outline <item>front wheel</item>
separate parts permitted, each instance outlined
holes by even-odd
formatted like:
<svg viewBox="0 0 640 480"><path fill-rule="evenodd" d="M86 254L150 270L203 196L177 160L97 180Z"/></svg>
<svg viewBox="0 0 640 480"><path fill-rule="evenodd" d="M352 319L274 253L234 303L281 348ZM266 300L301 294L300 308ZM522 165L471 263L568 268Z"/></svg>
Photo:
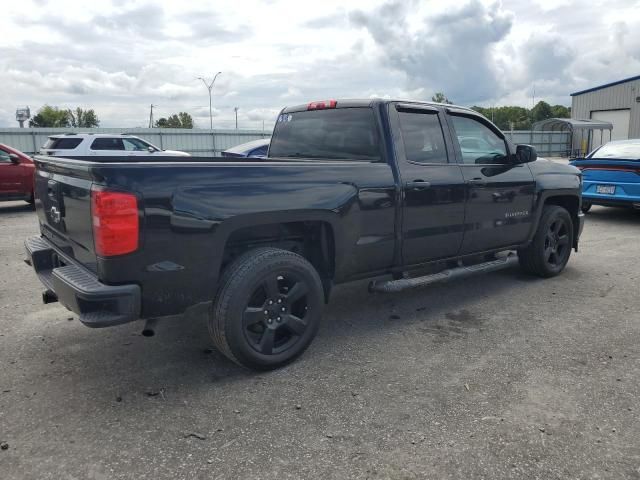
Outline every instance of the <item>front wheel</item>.
<svg viewBox="0 0 640 480"><path fill-rule="evenodd" d="M525 248L518 251L520 265L527 272L542 277L550 277L558 275L565 267L569 259L573 242L573 223L569 212L562 207L554 205L546 205L544 209L536 232L533 241Z"/></svg>
<svg viewBox="0 0 640 480"><path fill-rule="evenodd" d="M304 257L289 251L273 248L259 248L245 253L230 264L223 275L208 323L210 333L216 347L231 360L245 367L258 370L267 370L277 368L291 362L305 351L317 333L320 324L324 302L322 283L317 271Z"/></svg>

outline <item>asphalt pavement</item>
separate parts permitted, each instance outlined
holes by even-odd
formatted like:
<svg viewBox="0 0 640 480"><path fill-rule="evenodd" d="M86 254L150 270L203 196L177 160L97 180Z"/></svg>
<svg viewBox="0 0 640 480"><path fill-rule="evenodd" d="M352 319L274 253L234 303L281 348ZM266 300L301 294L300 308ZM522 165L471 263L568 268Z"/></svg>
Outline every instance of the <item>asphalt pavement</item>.
<svg viewBox="0 0 640 480"><path fill-rule="evenodd" d="M141 322L97 331L85 327L62 306L41 304L41 286L31 268L22 262L23 237L37 233L36 216L26 203L0 203L0 479L388 479L504 479L640 479L640 240L640 212L594 207L588 216L579 253L573 254L564 275L546 280L526 276L516 268L397 294L368 294L365 281L336 288L317 339L296 363L275 372L253 373L236 366L212 349L203 318L180 318L159 324L156 337L143 338Z"/></svg>

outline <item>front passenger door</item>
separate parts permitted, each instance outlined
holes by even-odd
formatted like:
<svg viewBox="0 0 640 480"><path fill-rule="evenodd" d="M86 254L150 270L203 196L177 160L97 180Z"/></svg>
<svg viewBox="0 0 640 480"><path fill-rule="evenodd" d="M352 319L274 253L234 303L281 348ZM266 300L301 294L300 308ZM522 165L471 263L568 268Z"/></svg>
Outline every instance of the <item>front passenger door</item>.
<svg viewBox="0 0 640 480"><path fill-rule="evenodd" d="M514 152L510 152L503 135L496 127L482 117L465 112L450 111L448 120L453 128L456 151L462 170L466 186L465 228L461 254L477 253L489 250L521 244L527 240L533 222L534 180L528 164L516 164Z"/></svg>

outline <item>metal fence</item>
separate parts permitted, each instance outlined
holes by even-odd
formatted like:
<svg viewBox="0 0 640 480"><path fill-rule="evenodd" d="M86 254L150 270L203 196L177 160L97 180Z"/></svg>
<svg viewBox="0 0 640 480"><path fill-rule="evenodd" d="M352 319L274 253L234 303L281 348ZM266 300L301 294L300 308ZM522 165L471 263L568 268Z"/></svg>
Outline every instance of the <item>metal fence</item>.
<svg viewBox="0 0 640 480"><path fill-rule="evenodd" d="M76 129L66 128L5 128L0 130L0 142L11 146L29 154L36 153L45 143L49 135L84 132L89 133L130 133L140 137L163 149L179 150L188 152L195 156L219 156L220 152L237 145L253 140L270 137L271 132L257 130L193 129L135 128L129 129L111 128ZM533 145L541 156L567 156L569 147L570 137L569 132L531 131L505 131L505 135L515 144L522 143Z"/></svg>
<svg viewBox="0 0 640 480"><path fill-rule="evenodd" d="M0 143L8 145L29 154L37 153L51 135L70 133L109 133L113 134L130 133L146 140L162 149L177 150L184 151L200 157L219 156L221 152L231 147L253 140L271 137L271 132L258 130L194 129L148 128L86 128L82 129L64 128L0 128Z"/></svg>
<svg viewBox="0 0 640 480"><path fill-rule="evenodd" d="M568 156L571 148L569 132L535 131L530 131L505 131L504 134L515 144L529 144L535 147L540 156Z"/></svg>

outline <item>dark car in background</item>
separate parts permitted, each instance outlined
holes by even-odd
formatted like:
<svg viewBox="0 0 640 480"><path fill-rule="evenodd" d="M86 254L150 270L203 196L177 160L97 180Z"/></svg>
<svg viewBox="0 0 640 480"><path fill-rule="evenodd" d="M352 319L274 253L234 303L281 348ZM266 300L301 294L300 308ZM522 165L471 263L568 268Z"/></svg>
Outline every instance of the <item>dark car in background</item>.
<svg viewBox="0 0 640 480"><path fill-rule="evenodd" d="M0 143L0 201L23 200L33 204L34 194L34 175L35 167L31 158L18 150Z"/></svg>
<svg viewBox="0 0 640 480"><path fill-rule="evenodd" d="M583 197L582 208L583 212L588 212L592 205L615 206L626 206L640 209L640 139L612 141L591 152L586 158L574 160L571 164L583 171Z"/></svg>
<svg viewBox="0 0 640 480"><path fill-rule="evenodd" d="M270 142L270 139L260 139L241 144L221 152L223 157L232 158L245 158L249 157L256 158L266 158Z"/></svg>

